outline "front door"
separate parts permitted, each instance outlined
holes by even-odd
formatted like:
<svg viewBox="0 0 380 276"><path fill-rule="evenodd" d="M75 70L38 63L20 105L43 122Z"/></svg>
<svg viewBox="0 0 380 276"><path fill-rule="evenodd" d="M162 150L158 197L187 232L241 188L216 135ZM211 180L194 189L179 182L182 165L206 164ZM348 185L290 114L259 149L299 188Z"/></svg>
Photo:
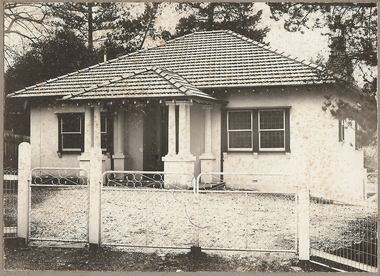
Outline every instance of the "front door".
<svg viewBox="0 0 380 276"><path fill-rule="evenodd" d="M154 102L147 105L145 109L144 121L143 123L144 127L143 132L143 146L144 150L143 155L143 171L164 171L164 163L161 158L167 154L168 132L167 127L168 123L167 114L167 106L162 105L158 103Z"/></svg>

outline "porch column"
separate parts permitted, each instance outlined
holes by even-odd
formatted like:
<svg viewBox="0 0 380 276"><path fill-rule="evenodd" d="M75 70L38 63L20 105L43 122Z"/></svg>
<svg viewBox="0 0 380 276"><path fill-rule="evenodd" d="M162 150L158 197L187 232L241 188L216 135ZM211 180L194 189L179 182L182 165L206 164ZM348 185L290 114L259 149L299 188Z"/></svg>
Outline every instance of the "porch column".
<svg viewBox="0 0 380 276"><path fill-rule="evenodd" d="M125 114L124 110L120 109L117 113L117 115L114 126L115 126L115 130L114 134L116 138L116 143L115 154L113 155L114 163L114 170L124 171L125 169L125 164L126 160L128 157L124 153L124 126L125 128L124 119Z"/></svg>
<svg viewBox="0 0 380 276"><path fill-rule="evenodd" d="M176 154L176 117L175 106L176 108L175 102L166 102L166 106L167 105L169 110L168 111L168 152L167 156L175 156Z"/></svg>
<svg viewBox="0 0 380 276"><path fill-rule="evenodd" d="M85 122L84 120L85 126L85 133L84 137L85 141L84 146L84 152L90 153L91 144L92 125L91 123L92 119L92 110L91 106L85 106Z"/></svg>
<svg viewBox="0 0 380 276"><path fill-rule="evenodd" d="M101 118L100 107L99 105L95 105L93 111L93 128L92 143L92 147L93 147L97 149L101 149Z"/></svg>
<svg viewBox="0 0 380 276"><path fill-rule="evenodd" d="M190 152L190 108L192 103L188 101L166 103L169 107L168 134L168 155L162 158L164 162L165 181L164 188L176 188L181 187L185 188L192 187L193 183L194 169L194 163L196 159ZM179 150L178 154L175 153L176 143L176 119L175 104L179 105L179 127L178 131L179 137Z"/></svg>
<svg viewBox="0 0 380 276"><path fill-rule="evenodd" d="M215 156L212 153L212 114L211 116L212 106L210 105L203 105L202 107L204 110L204 152L199 158L201 161L201 173L205 174L213 171L213 166L214 160L216 160ZM211 181L211 175L206 175L202 177L202 181L208 183Z"/></svg>
<svg viewBox="0 0 380 276"><path fill-rule="evenodd" d="M90 105L86 105L85 108L84 130L84 150L78 158L79 162L79 168L84 169L89 173L90 169L90 153L92 145L93 125L93 109Z"/></svg>
<svg viewBox="0 0 380 276"><path fill-rule="evenodd" d="M190 106L193 104L190 102L179 102L179 150L178 155L183 156L187 156L191 154L190 151Z"/></svg>

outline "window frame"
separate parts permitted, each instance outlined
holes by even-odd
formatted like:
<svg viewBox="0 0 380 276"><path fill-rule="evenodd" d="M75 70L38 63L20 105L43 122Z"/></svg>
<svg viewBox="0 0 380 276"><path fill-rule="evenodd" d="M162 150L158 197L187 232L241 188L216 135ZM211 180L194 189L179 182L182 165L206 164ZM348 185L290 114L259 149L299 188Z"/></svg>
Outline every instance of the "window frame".
<svg viewBox="0 0 380 276"><path fill-rule="evenodd" d="M286 116L285 109L262 109L258 110L258 139L259 151L269 151L267 152L276 151L285 151L286 143L286 135L285 131L286 127L286 122L285 118ZM282 111L283 117L283 128L281 129L261 129L260 125L261 121L261 112L267 112L269 111ZM284 135L284 142L283 140L284 147L280 148L263 148L261 145L261 133L264 132L271 132L273 131L282 131Z"/></svg>
<svg viewBox="0 0 380 276"><path fill-rule="evenodd" d="M85 130L84 127L85 124L84 119L84 113L82 112L71 112L69 113L61 113L57 114L58 118L58 153L80 153L84 151ZM63 119L67 116L71 116L74 115L78 115L80 119L80 131L78 132L63 132ZM64 135L69 135L72 134L77 134L81 135L81 147L79 148L63 148L63 139Z"/></svg>
<svg viewBox="0 0 380 276"><path fill-rule="evenodd" d="M230 110L228 111L227 112L227 146L229 151L252 151L254 146L253 144L254 140L253 138L254 134L253 127L254 118L252 110ZM229 114L231 113L235 113L238 112L249 112L251 116L251 128L249 129L229 129ZM230 135L228 135L232 132L250 132L251 134L250 140L251 144L251 147L249 148L231 148L229 147L230 141Z"/></svg>
<svg viewBox="0 0 380 276"><path fill-rule="evenodd" d="M224 139L222 139L222 147L223 151L228 152L237 152L270 153L290 153L290 112L291 106L283 106L279 107L263 107L241 108L228 108L224 109L224 121L222 129L225 134ZM283 129L284 133L284 148L261 148L260 141L260 133L259 129L260 125L259 111L278 111L280 110L283 111L284 127ZM229 130L229 112L251 112L251 132L252 130L251 138L252 148L247 149L243 148L229 148L229 132L232 130ZM274 131L278 131L275 128Z"/></svg>

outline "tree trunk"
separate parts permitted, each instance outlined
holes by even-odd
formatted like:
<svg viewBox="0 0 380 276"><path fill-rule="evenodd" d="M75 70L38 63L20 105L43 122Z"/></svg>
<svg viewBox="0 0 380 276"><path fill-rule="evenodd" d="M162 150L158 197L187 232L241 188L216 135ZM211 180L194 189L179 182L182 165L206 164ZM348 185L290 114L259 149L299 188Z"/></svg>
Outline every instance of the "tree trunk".
<svg viewBox="0 0 380 276"><path fill-rule="evenodd" d="M89 2L88 5L88 46L89 50L92 50L93 48L93 17L92 8L94 4L95 3Z"/></svg>

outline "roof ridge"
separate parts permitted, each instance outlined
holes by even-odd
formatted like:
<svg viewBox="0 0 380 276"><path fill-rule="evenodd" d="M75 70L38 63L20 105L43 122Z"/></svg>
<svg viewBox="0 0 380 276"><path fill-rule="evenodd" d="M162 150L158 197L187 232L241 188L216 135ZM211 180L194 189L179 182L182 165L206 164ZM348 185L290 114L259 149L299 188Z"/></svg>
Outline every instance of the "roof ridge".
<svg viewBox="0 0 380 276"><path fill-rule="evenodd" d="M264 49L272 52L294 61L302 64L306 66L310 67L315 70L321 70L323 69L319 67L321 66L316 65L311 62L307 63L306 64L305 59L301 59L298 57L291 54L287 55L285 55L285 51L279 52L279 50L272 47L267 44L260 42L256 41L245 36L230 30L227 30L226 34L230 34L236 37L253 44Z"/></svg>

